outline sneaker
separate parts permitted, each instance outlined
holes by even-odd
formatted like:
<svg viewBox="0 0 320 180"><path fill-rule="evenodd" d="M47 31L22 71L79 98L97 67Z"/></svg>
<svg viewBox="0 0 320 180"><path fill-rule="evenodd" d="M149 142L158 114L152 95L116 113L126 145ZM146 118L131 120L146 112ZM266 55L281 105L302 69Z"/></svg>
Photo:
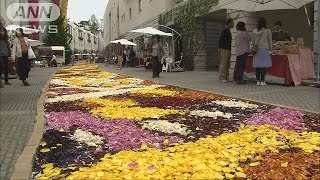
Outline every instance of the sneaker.
<svg viewBox="0 0 320 180"><path fill-rule="evenodd" d="M260 86L261 84L261 82L259 80L257 83L257 86Z"/></svg>
<svg viewBox="0 0 320 180"><path fill-rule="evenodd" d="M265 86L268 85L264 82L261 82L260 84L261 86Z"/></svg>
<svg viewBox="0 0 320 180"><path fill-rule="evenodd" d="M222 83L227 83L229 81L225 80L221 80Z"/></svg>

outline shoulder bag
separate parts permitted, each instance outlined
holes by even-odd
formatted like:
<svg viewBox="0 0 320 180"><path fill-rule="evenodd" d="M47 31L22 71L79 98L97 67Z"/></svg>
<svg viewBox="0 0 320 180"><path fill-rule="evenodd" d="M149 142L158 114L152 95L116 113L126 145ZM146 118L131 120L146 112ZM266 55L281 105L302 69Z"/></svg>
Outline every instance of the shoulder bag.
<svg viewBox="0 0 320 180"><path fill-rule="evenodd" d="M251 49L251 52L249 52L253 55L256 55L258 52L258 46L263 33L263 30L260 31L262 31L257 43L258 44L254 44Z"/></svg>

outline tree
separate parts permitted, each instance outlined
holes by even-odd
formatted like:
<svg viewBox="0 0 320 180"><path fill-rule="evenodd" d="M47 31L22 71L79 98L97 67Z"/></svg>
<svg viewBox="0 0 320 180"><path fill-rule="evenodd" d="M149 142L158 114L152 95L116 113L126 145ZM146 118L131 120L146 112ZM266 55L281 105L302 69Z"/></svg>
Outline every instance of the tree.
<svg viewBox="0 0 320 180"><path fill-rule="evenodd" d="M95 15L92 15L89 23L90 25L90 31L94 34L99 34L100 32L100 24L98 20Z"/></svg>
<svg viewBox="0 0 320 180"><path fill-rule="evenodd" d="M89 21L80 21L79 24L84 26L88 25L87 26L91 25L89 23Z"/></svg>
<svg viewBox="0 0 320 180"><path fill-rule="evenodd" d="M44 43L49 46L64 46L66 51L66 63L67 65L70 61L71 57L71 53L68 41L70 37L67 31L67 28L65 24L65 18L61 16L58 19L50 23L50 25L54 25L57 26L58 33L48 33L44 39Z"/></svg>

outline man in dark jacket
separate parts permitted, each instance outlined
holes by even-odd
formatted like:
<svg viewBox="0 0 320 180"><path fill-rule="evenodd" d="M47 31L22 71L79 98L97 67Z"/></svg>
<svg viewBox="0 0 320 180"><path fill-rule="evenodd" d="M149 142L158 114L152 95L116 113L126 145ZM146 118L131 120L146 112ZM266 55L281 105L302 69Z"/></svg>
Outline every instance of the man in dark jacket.
<svg viewBox="0 0 320 180"><path fill-rule="evenodd" d="M218 52L220 57L220 62L219 71L220 77L221 82L225 83L228 82L229 77L229 73L231 54L231 49L232 37L230 29L234 27L234 24L233 19L229 18L230 19L227 19L225 28L222 30L221 35L219 41L219 48Z"/></svg>

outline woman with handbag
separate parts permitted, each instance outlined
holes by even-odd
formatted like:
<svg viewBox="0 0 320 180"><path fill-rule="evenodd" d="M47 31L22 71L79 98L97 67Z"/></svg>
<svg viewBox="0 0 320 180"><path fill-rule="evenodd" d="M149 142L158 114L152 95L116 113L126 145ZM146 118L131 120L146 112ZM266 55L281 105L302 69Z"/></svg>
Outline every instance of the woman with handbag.
<svg viewBox="0 0 320 180"><path fill-rule="evenodd" d="M261 17L258 21L257 27L258 28L253 31L253 38L252 36L253 46L251 52L254 56L253 57L253 65L256 69L256 73L257 83L258 86L266 86L265 79L267 67L268 68L272 66L271 52L272 50L272 35L271 30L267 28L266 23L266 19L262 18Z"/></svg>
<svg viewBox="0 0 320 180"><path fill-rule="evenodd" d="M18 70L19 80L21 80L23 82L24 86L30 86L30 84L26 81L28 74L28 65L29 61L28 57L28 53L30 46L28 39L29 38L24 37L23 29L21 28L20 28L16 30L16 37L13 43L12 55L12 59L13 58L17 59L18 63Z"/></svg>
<svg viewBox="0 0 320 180"><path fill-rule="evenodd" d="M11 51L10 46L9 39L6 28L2 26L0 26L0 74L4 73L5 83L5 85L11 85L9 82L9 64L8 66L9 61L9 57L11 57ZM3 82L0 79L1 83Z"/></svg>

